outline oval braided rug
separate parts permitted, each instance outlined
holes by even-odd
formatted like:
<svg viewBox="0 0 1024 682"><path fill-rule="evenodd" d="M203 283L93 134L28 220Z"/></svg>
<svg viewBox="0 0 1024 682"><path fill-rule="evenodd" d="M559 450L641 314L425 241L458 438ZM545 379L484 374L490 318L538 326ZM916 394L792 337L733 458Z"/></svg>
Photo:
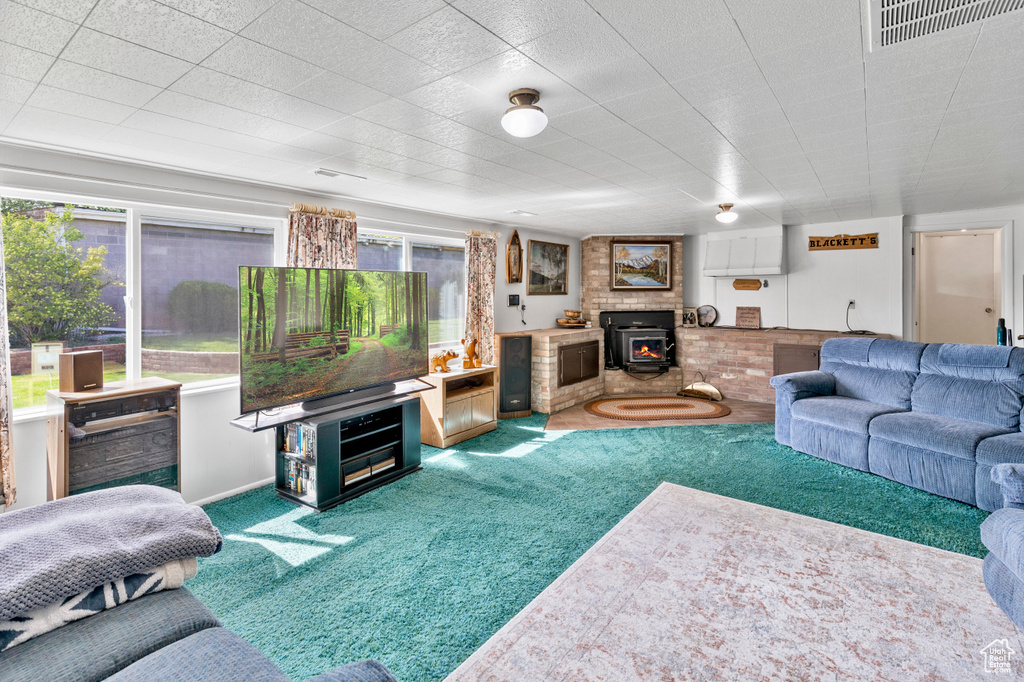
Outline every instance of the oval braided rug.
<svg viewBox="0 0 1024 682"><path fill-rule="evenodd" d="M612 419L640 421L686 419L705 419L716 418L728 415L731 411L729 407L715 402L687 397L669 396L660 397L639 397L605 398L594 400L585 404L584 409L591 414Z"/></svg>

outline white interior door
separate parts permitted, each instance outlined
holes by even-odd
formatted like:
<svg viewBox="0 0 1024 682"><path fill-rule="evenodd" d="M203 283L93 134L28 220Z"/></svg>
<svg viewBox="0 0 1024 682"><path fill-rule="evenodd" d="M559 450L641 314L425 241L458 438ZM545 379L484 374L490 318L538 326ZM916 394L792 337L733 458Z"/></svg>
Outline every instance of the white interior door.
<svg viewBox="0 0 1024 682"><path fill-rule="evenodd" d="M1001 238L997 230L966 230L950 232L918 233L916 248L917 298L917 341L977 344L995 344L997 322L1001 314Z"/></svg>

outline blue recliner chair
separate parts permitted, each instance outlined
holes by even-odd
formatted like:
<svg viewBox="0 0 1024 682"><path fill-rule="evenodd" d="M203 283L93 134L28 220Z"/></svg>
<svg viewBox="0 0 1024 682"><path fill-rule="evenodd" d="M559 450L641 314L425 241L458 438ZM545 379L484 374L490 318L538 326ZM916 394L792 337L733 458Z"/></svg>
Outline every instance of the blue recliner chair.
<svg viewBox="0 0 1024 682"><path fill-rule="evenodd" d="M983 574L987 590L996 603L1020 629L1024 629L1024 464L1004 464L993 466L991 477L1001 488L1004 498L1004 507L993 512L981 525L981 539L990 552L984 559Z"/></svg>

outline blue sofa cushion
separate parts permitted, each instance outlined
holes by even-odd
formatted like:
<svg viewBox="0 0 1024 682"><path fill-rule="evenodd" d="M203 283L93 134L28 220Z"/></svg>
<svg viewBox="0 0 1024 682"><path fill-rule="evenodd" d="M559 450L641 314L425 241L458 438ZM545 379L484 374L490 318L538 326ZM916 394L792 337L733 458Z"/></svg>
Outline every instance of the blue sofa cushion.
<svg viewBox="0 0 1024 682"><path fill-rule="evenodd" d="M859 339L837 338L826 340L822 347L820 371L831 374L835 377L835 395L888 405L902 409L911 409L911 394L925 344L881 339Z"/></svg>
<svg viewBox="0 0 1024 682"><path fill-rule="evenodd" d="M1006 463L1024 463L1024 432L1015 432L1009 434L1001 435L986 439L980 442L977 448L976 457L978 462L992 465Z"/></svg>
<svg viewBox="0 0 1024 682"><path fill-rule="evenodd" d="M1002 351L992 351L992 347L951 344L929 344L921 358L921 373L913 387L912 404L913 411L987 424L1005 429L1019 430L1024 396L1024 348L1009 348L1009 355ZM992 366L1000 364L1005 355L1005 366ZM970 364L949 364L954 361Z"/></svg>
<svg viewBox="0 0 1024 682"><path fill-rule="evenodd" d="M104 679L167 645L205 629L219 627L220 623L208 608L184 587L151 594L66 625L0 653L0 678L6 682L85 682Z"/></svg>
<svg viewBox="0 0 1024 682"><path fill-rule="evenodd" d="M880 438L906 445L942 453L961 458L975 460L977 446L984 438L1010 433L1008 429L1002 429L986 424L915 412L904 412L880 415L870 422L869 433L871 438Z"/></svg>
<svg viewBox="0 0 1024 682"><path fill-rule="evenodd" d="M219 627L206 629L171 644L130 665L108 679L115 682L179 682L183 680L209 682L248 680L264 682L290 682L288 678L267 658L252 645L228 630Z"/></svg>
<svg viewBox="0 0 1024 682"><path fill-rule="evenodd" d="M1020 581L1024 581L1024 513L1017 509L1004 508L994 511L981 525L981 539L983 543Z"/></svg>
<svg viewBox="0 0 1024 682"><path fill-rule="evenodd" d="M1016 463L1001 463L994 466L990 474L992 481L999 485L1006 508L1024 509L1024 464Z"/></svg>
<svg viewBox="0 0 1024 682"><path fill-rule="evenodd" d="M794 402L791 409L793 418L811 421L858 433L866 433L871 419L879 415L901 411L899 408L841 396L807 398Z"/></svg>

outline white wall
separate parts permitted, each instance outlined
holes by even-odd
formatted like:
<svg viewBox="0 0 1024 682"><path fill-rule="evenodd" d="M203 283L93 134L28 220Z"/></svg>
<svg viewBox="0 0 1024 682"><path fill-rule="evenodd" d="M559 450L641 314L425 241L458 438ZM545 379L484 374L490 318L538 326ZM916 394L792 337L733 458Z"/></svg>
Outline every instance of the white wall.
<svg viewBox="0 0 1024 682"><path fill-rule="evenodd" d="M850 312L850 327L901 336L903 307L902 217L896 217L785 227L785 275L759 277L769 285L757 291L735 291L732 277L709 278L701 276L706 240L705 236L684 237L684 304L688 306L713 305L719 312L719 325L734 325L736 306L760 306L763 327L782 326L798 329L846 330L846 309L849 298L856 300L856 308ZM808 252L808 237L871 233L879 232L879 249Z"/></svg>
<svg viewBox="0 0 1024 682"><path fill-rule="evenodd" d="M555 327L557 318L564 317L564 309L580 309L581 288L581 248L579 239L529 229L517 228L523 251L523 282L519 284L506 284L506 247L514 228L501 226L494 230L499 233L495 299L495 332L503 333ZM528 247L531 239L569 245L568 295L527 295L528 261ZM508 294L520 294L520 303L526 305L524 326L519 309L507 307Z"/></svg>

